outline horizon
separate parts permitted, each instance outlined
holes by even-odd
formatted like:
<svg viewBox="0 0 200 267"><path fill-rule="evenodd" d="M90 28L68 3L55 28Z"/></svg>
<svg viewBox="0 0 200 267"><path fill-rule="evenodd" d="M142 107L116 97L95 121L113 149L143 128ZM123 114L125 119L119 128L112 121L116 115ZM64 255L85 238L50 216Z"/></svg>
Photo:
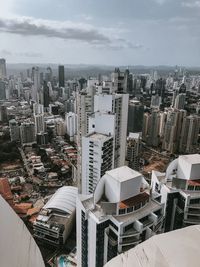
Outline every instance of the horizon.
<svg viewBox="0 0 200 267"><path fill-rule="evenodd" d="M0 33L1 37L0 52L0 57L7 58L7 62L15 64L19 62L38 64L38 60L44 62L43 64L57 64L57 62L72 62L69 64L102 65L117 66L129 66L133 65L152 66L186 66L199 67L199 58L200 54L199 41L199 12L200 6L199 1L191 0L178 0L174 1L170 0L127 0L126 5L119 0L102 1L92 0L87 0L83 2L80 0L57 1L53 0L36 1L24 0L8 0L1 3L0 18Z"/></svg>

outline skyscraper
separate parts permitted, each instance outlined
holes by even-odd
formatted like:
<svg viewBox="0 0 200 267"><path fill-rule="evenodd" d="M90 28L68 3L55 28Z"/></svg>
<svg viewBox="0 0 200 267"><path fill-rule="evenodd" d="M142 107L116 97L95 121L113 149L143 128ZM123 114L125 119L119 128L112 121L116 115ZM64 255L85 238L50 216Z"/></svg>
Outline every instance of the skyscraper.
<svg viewBox="0 0 200 267"><path fill-rule="evenodd" d="M130 132L134 133L135 132L142 132L143 122L144 106L139 102L141 101L135 100L134 99L129 101L128 114L128 123L127 134L131 133Z"/></svg>
<svg viewBox="0 0 200 267"><path fill-rule="evenodd" d="M200 224L199 210L200 204L200 154L192 154L180 156L176 159L170 163L165 173L162 173L155 171L152 172L151 183L152 190L156 199L165 205L165 230L166 232L184 227L191 225Z"/></svg>
<svg viewBox="0 0 200 267"><path fill-rule="evenodd" d="M6 83L5 82L0 80L0 100L5 100L6 98Z"/></svg>
<svg viewBox="0 0 200 267"><path fill-rule="evenodd" d="M11 141L16 141L16 142L20 141L20 127L18 123L15 119L13 119L9 121L10 133Z"/></svg>
<svg viewBox="0 0 200 267"><path fill-rule="evenodd" d="M162 232L163 226L163 222L164 206L158 202L151 199L149 192L149 186L140 173L133 170L128 167L124 166L119 168L107 171L98 184L93 195L88 196L80 195L77 199L77 214L76 218L77 224L77 258L79 267L87 266L92 267L96 266L101 267L118 254L123 252L135 246L153 235Z"/></svg>
<svg viewBox="0 0 200 267"><path fill-rule="evenodd" d="M44 106L40 104L34 103L33 106L33 113L35 124L35 134L39 133L44 132Z"/></svg>
<svg viewBox="0 0 200 267"><path fill-rule="evenodd" d="M0 79L5 79L6 77L6 73L7 75L6 70L6 60L2 58L0 58Z"/></svg>
<svg viewBox="0 0 200 267"><path fill-rule="evenodd" d="M65 117L66 127L66 131L68 136L70 140L70 141L74 141L75 135L77 135L77 115L75 113L71 112L67 113L66 113Z"/></svg>
<svg viewBox="0 0 200 267"><path fill-rule="evenodd" d="M22 144L31 144L35 142L36 140L35 130L35 126L33 122L26 121L22 123L20 127L20 131L21 141Z"/></svg>
<svg viewBox="0 0 200 267"><path fill-rule="evenodd" d="M50 101L49 88L46 81L44 81L43 86L43 97L44 107L46 110L49 106Z"/></svg>
<svg viewBox="0 0 200 267"><path fill-rule="evenodd" d="M127 139L127 146L126 159L128 162L128 166L134 170L140 171L139 170L140 153L141 147L141 133L129 133L129 135Z"/></svg>
<svg viewBox="0 0 200 267"><path fill-rule="evenodd" d="M40 87L40 81L39 68L37 67L33 67L32 70L32 78L33 82L32 91L32 98L34 101L38 103L39 101L39 94L38 96Z"/></svg>
<svg viewBox="0 0 200 267"><path fill-rule="evenodd" d="M180 139L179 153L194 153L197 151L198 145L198 139L200 128L200 116L196 115L192 115L185 117L183 120L182 129Z"/></svg>
<svg viewBox="0 0 200 267"><path fill-rule="evenodd" d="M128 93L128 87L130 91L130 82L129 71L127 70L124 72L120 71L119 67L118 69L117 67L114 72L111 75L111 79L113 87L113 92L118 93Z"/></svg>
<svg viewBox="0 0 200 267"><path fill-rule="evenodd" d="M64 65L60 65L58 68L58 73L59 83L59 87L65 87L65 74Z"/></svg>
<svg viewBox="0 0 200 267"><path fill-rule="evenodd" d="M99 181L106 171L113 168L114 159L113 156L113 145L114 141L113 136L97 133L94 132L82 138L82 194L89 194L93 193Z"/></svg>
<svg viewBox="0 0 200 267"><path fill-rule="evenodd" d="M180 137L182 129L182 124L183 120L186 115L186 111L184 110L168 109L167 112L167 117L165 125L163 142L162 145L163 149L164 149L171 153L175 153L178 152L179 147Z"/></svg>
<svg viewBox="0 0 200 267"><path fill-rule="evenodd" d="M128 107L129 95L127 94L113 94L111 95L95 95L94 100L94 112L98 112L98 111L103 113L107 112L108 113L110 112L115 114L115 132L114 134L115 142L114 146L115 148L114 157L115 155L114 163L114 167L118 167L123 166L125 161L126 143L127 126L128 114Z"/></svg>

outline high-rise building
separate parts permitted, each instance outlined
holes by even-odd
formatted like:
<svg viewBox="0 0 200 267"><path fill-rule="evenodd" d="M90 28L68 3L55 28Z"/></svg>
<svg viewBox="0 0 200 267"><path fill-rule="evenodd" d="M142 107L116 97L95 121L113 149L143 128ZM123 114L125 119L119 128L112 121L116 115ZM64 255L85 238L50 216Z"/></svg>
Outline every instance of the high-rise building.
<svg viewBox="0 0 200 267"><path fill-rule="evenodd" d="M82 194L88 195L93 193L100 179L105 173L108 170L112 169L114 164L113 149L113 145L114 141L113 136L97 133L93 133L89 134L82 138Z"/></svg>
<svg viewBox="0 0 200 267"><path fill-rule="evenodd" d="M65 74L64 65L60 65L58 68L58 73L59 87L65 87Z"/></svg>
<svg viewBox="0 0 200 267"><path fill-rule="evenodd" d="M61 118L59 118L55 120L55 123L56 135L60 136L64 136L66 134L65 123L63 119Z"/></svg>
<svg viewBox="0 0 200 267"><path fill-rule="evenodd" d="M5 82L0 80L0 100L6 100L6 83Z"/></svg>
<svg viewBox="0 0 200 267"><path fill-rule="evenodd" d="M26 121L22 123L20 127L20 131L21 141L22 144L30 144L35 143L36 139L35 132L35 126L33 122Z"/></svg>
<svg viewBox="0 0 200 267"><path fill-rule="evenodd" d="M141 147L141 133L129 133L129 135L127 139L127 144L126 159L128 162L128 166L134 170L140 171L139 170L140 157Z"/></svg>
<svg viewBox="0 0 200 267"><path fill-rule="evenodd" d="M153 267L157 266L162 267L173 267L171 266L181 267L187 265L195 267L199 267L199 260L194 256L200 254L199 242L199 238L200 226L196 225L182 229L174 231L160 235L156 235L147 240L136 247L125 252L119 255L107 263L104 267L114 267L118 266L135 267Z"/></svg>
<svg viewBox="0 0 200 267"><path fill-rule="evenodd" d="M7 122L8 118L7 109L6 105L0 105L0 121L3 122Z"/></svg>
<svg viewBox="0 0 200 267"><path fill-rule="evenodd" d="M2 58L0 58L0 79L5 79L6 77L6 60Z"/></svg>
<svg viewBox="0 0 200 267"><path fill-rule="evenodd" d="M161 95L160 97L157 93L157 95L153 95L151 98L151 108L158 108L159 109L162 102L162 100Z"/></svg>
<svg viewBox="0 0 200 267"><path fill-rule="evenodd" d="M47 72L45 74L45 81L47 82L51 82L53 77L53 73L51 67L47 67L46 71L47 69Z"/></svg>
<svg viewBox="0 0 200 267"><path fill-rule="evenodd" d="M70 141L74 141L75 137L76 134L77 136L77 114L76 114L72 112L68 112L70 113L66 113L65 120L66 126L66 130L68 137L69 135Z"/></svg>
<svg viewBox="0 0 200 267"><path fill-rule="evenodd" d="M37 67L33 67L32 70L32 78L33 82L32 91L32 98L35 102L39 102L39 95L38 95L40 87L40 81L39 68Z"/></svg>
<svg viewBox="0 0 200 267"><path fill-rule="evenodd" d="M127 134L131 133L142 132L143 123L144 107L139 100L134 100L134 99L129 101L128 114L128 123Z"/></svg>
<svg viewBox="0 0 200 267"><path fill-rule="evenodd" d="M44 81L43 86L43 100L44 108L47 109L49 107L50 101L49 87L46 81Z"/></svg>
<svg viewBox="0 0 200 267"><path fill-rule="evenodd" d="M95 90L92 86L92 88L88 88L85 90L80 91L82 92L76 92L75 111L76 109L77 119L77 145L78 149L77 166L77 180L79 189L81 189L81 166L82 158L81 160L82 148L81 150L82 137L88 134L88 130L89 126L88 127L89 121L89 117L94 111L94 98Z"/></svg>
<svg viewBox="0 0 200 267"><path fill-rule="evenodd" d="M81 147L81 143L82 137L86 135L88 132L88 125L89 117L94 111L94 96L95 92L94 88L87 88L87 90L79 92L76 93L76 105L77 123L78 143L78 147Z"/></svg>
<svg viewBox="0 0 200 267"><path fill-rule="evenodd" d="M168 109L167 112L167 117L165 125L163 142L162 144L162 148L171 153L175 153L178 152L180 139L182 129L182 125L184 117L186 117L186 111L184 110Z"/></svg>
<svg viewBox="0 0 200 267"><path fill-rule="evenodd" d="M96 266L101 267L118 254L123 252L131 248L144 241L153 235L162 232L163 224L163 205L152 199L149 193L148 184L139 172L137 172L125 166L106 172L97 185L93 196L89 196L79 195L77 199L77 212L76 216L77 226L77 258L79 267L87 266L92 267Z"/></svg>
<svg viewBox="0 0 200 267"><path fill-rule="evenodd" d="M179 153L194 153L200 151L198 140L200 128L200 116L198 115L192 115L185 117L183 120L182 129L180 139Z"/></svg>
<svg viewBox="0 0 200 267"><path fill-rule="evenodd" d="M128 107L129 95L127 94L113 94L111 95L95 95L94 100L94 112L109 113L109 112L115 114L115 132L114 134L115 142L114 146L115 148L114 157L115 155L114 163L114 167L118 167L123 166L125 161L126 145L126 141L128 113Z"/></svg>
<svg viewBox="0 0 200 267"><path fill-rule="evenodd" d="M185 105L186 94L180 93L182 94L178 94L175 99L174 108L179 109L184 109Z"/></svg>
<svg viewBox="0 0 200 267"><path fill-rule="evenodd" d="M111 75L111 79L113 88L113 92L121 94L122 93L128 93L128 88L130 87L129 83L130 83L129 71L127 69L125 72L121 72L119 68L116 68L114 72Z"/></svg>
<svg viewBox="0 0 200 267"><path fill-rule="evenodd" d="M13 119L9 121L10 133L11 141L16 141L16 142L20 141L20 127L18 123L15 119Z"/></svg>
<svg viewBox="0 0 200 267"><path fill-rule="evenodd" d="M36 138L37 144L41 145L45 145L48 144L48 133L46 132L39 132L41 133L37 133Z"/></svg>
<svg viewBox="0 0 200 267"><path fill-rule="evenodd" d="M181 228L186 226L200 224L199 208L200 206L200 154L191 154L189 155L180 156L170 163L166 171L166 173L162 173L155 171L152 172L151 186L152 188L153 194L158 201L165 205L165 232Z"/></svg>
<svg viewBox="0 0 200 267"><path fill-rule="evenodd" d="M143 140L146 141L149 146L157 147L159 145L160 139L159 133L160 129L160 122L161 114L159 110L155 109L156 110L152 110L151 115L150 113L146 113L144 114L143 133Z"/></svg>
<svg viewBox="0 0 200 267"><path fill-rule="evenodd" d="M111 113L106 113L96 112L91 116L89 118L89 134L82 138L82 162L81 189L80 191L84 194L89 194L93 192L97 184L102 176L107 170L112 169L114 165L114 161L115 157L114 158L115 149L114 145L115 141L115 114Z"/></svg>
<svg viewBox="0 0 200 267"><path fill-rule="evenodd" d="M35 128L36 134L39 133L44 132L44 106L40 104L34 103L33 106L33 111L35 123Z"/></svg>

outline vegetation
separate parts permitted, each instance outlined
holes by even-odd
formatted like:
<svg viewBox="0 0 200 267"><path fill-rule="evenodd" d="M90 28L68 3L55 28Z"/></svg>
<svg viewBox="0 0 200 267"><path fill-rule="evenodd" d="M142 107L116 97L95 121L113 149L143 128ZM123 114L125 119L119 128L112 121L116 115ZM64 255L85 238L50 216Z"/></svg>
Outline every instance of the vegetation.
<svg viewBox="0 0 200 267"><path fill-rule="evenodd" d="M14 142L3 142L5 143L0 143L0 163L2 163L8 161L13 161L19 159L21 159L21 155L20 154L16 143Z"/></svg>

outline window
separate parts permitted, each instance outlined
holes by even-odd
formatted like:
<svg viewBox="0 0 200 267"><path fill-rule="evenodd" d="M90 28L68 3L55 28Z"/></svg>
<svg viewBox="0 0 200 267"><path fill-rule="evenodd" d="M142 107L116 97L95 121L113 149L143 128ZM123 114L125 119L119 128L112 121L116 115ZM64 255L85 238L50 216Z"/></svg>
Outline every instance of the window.
<svg viewBox="0 0 200 267"><path fill-rule="evenodd" d="M119 209L119 215L125 214L125 209Z"/></svg>
<svg viewBox="0 0 200 267"><path fill-rule="evenodd" d="M127 213L129 213L133 211L133 207L129 207L128 209L127 207Z"/></svg>

